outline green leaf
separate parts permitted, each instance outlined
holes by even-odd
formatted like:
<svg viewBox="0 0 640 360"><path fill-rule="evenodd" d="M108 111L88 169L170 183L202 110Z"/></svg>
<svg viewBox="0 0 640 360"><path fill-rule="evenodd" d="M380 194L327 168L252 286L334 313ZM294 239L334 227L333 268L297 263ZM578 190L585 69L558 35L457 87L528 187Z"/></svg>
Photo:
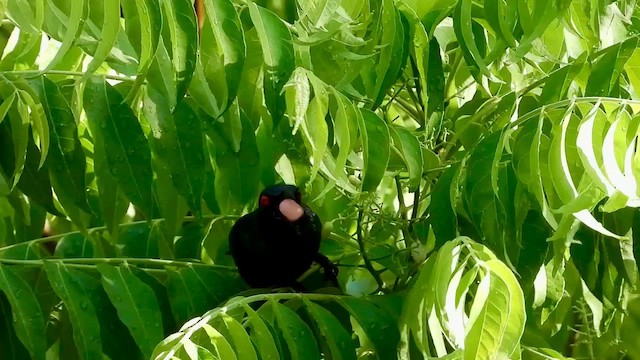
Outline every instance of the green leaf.
<svg viewBox="0 0 640 360"><path fill-rule="evenodd" d="M94 256L94 246L90 239L79 233L72 233L62 237L58 242L55 249L54 255L61 258L90 258Z"/></svg>
<svg viewBox="0 0 640 360"><path fill-rule="evenodd" d="M631 37L625 41L614 45L604 50L604 54L596 61L590 74L588 82L585 91L585 96L615 96L619 90L617 83L625 64L635 50L638 42L638 37Z"/></svg>
<svg viewBox="0 0 640 360"><path fill-rule="evenodd" d="M164 18L163 31L163 40L172 63L173 70L170 74L175 82L175 99L181 99L186 92L194 72L196 65L196 57L198 45L198 35L197 24L192 0L178 0L176 1L162 1Z"/></svg>
<svg viewBox="0 0 640 360"><path fill-rule="evenodd" d="M283 87L293 72L295 67L295 61L292 37L289 30L282 20L274 13L253 3L249 3L249 10L251 19L256 29L262 50L265 65L264 74L264 81L265 101L267 106L276 125L285 112L285 108L284 99L281 95Z"/></svg>
<svg viewBox="0 0 640 360"><path fill-rule="evenodd" d="M34 87L38 92L44 108L45 113L49 121L51 140L51 147L47 161L50 171L50 177L57 196L64 208L66 203L71 202L86 212L90 212L87 201L85 183L86 159L78 135L75 118L66 100L54 82L43 76L38 81L34 83Z"/></svg>
<svg viewBox="0 0 640 360"><path fill-rule="evenodd" d="M79 354L82 359L95 359L102 358L102 342L101 337L100 324L95 307L90 298L76 278L79 274L77 270L72 269L58 261L45 261L44 265L46 272L52 287L56 293L61 299L67 310L73 326L73 337L78 350Z"/></svg>
<svg viewBox="0 0 640 360"><path fill-rule="evenodd" d="M262 359L271 359L275 360L281 358L279 354L277 346L273 337L267 325L260 315L247 305L242 306L248 315L248 325L251 330L250 335Z"/></svg>
<svg viewBox="0 0 640 360"><path fill-rule="evenodd" d="M49 63L41 72L43 74L56 67L67 54L70 51L76 40L82 32L82 26L88 12L86 10L87 2L82 0L71 0L70 7L70 13L67 21L65 21L66 31L54 58ZM51 6L50 2L47 2L47 7ZM52 10L50 7L48 11Z"/></svg>
<svg viewBox="0 0 640 360"><path fill-rule="evenodd" d="M126 258L159 258L159 251L158 247L160 242L159 238L160 234L156 232L152 232L150 226L145 222L140 223L129 224L125 228L120 230L117 239L112 240L116 248L115 250L116 256Z"/></svg>
<svg viewBox="0 0 640 360"><path fill-rule="evenodd" d="M405 66L409 48L409 36L404 35L408 29L408 24L406 18L395 8L393 0L382 0L380 25L382 30L382 33L379 40L381 45L380 52L375 65L375 86L373 96L374 102L370 109L376 109L382 102L389 88L396 82L402 68Z"/></svg>
<svg viewBox="0 0 640 360"><path fill-rule="evenodd" d="M109 55L116 42L120 28L120 0L104 1L103 4L103 22L100 28L101 30L100 39L90 62L87 66L82 78L81 81L86 81L95 72L101 67Z"/></svg>
<svg viewBox="0 0 640 360"><path fill-rule="evenodd" d="M318 329L318 333L328 345L330 352L332 358L341 359L356 359L356 354L352 342L351 336L336 317L329 311L323 307L303 298L304 305Z"/></svg>
<svg viewBox="0 0 640 360"><path fill-rule="evenodd" d="M162 19L161 6L158 0L144 0L140 1L134 0L121 0L122 11L125 22L125 31L131 44L139 55L139 59L138 74L136 80L141 77L143 80L152 61L159 42L162 26Z"/></svg>
<svg viewBox="0 0 640 360"><path fill-rule="evenodd" d="M0 292L0 338L4 339L0 348L0 355L2 359L19 360L29 358L29 353L16 335L14 326L12 320L12 311L9 303L4 293Z"/></svg>
<svg viewBox="0 0 640 360"><path fill-rule="evenodd" d="M17 336L28 350L32 359L45 359L46 348L45 325L43 313L35 293L29 284L8 266L0 264L0 290L3 291L11 305L11 312Z"/></svg>
<svg viewBox="0 0 640 360"><path fill-rule="evenodd" d="M358 116L359 126L363 145L364 159L364 163L362 185L362 191L375 191L384 176L390 156L390 133L387 123L372 111L365 109L361 109L361 116Z"/></svg>
<svg viewBox="0 0 640 360"><path fill-rule="evenodd" d="M202 41L200 49L200 54L205 65L207 63L205 55L207 51L212 52L213 59L209 61L221 61L224 63L215 66L224 65L224 79L226 83L225 99L220 99L221 109L221 113L225 112L234 100L238 91L239 86L246 53L246 48L243 29L237 12L232 1L228 0L204 0L206 14L210 14L206 18L213 32L214 37L214 41ZM219 87L218 83L208 79L210 84L215 88ZM209 49L210 44L213 48Z"/></svg>
<svg viewBox="0 0 640 360"><path fill-rule="evenodd" d="M493 78L478 47L478 42L484 41L484 39L479 40L475 38L475 35L473 30L472 7L473 3L472 0L462 0L458 2L453 15L453 27L465 59L468 65L471 66L480 71L480 73L488 77Z"/></svg>
<svg viewBox="0 0 640 360"><path fill-rule="evenodd" d="M239 152L234 152L231 147L217 131L211 131L207 134L215 145L216 161L215 192L217 201L222 213L239 213L243 207L254 202L259 193L259 176L257 170L260 164L260 154L257 147L255 135L250 122L245 115L241 112L242 126L242 137Z"/></svg>
<svg viewBox="0 0 640 360"><path fill-rule="evenodd" d="M524 296L515 276L511 272L508 267L498 260L490 260L485 263L488 268L489 273L481 280L469 314L469 322L467 335L465 339L464 359L491 358L495 357L504 358L509 358L513 353L518 345L524 330L525 321Z"/></svg>
<svg viewBox="0 0 640 360"><path fill-rule="evenodd" d="M156 153L169 170L171 178L179 194L185 198L189 207L196 217L201 217L201 202L204 189L205 173L205 162L203 129L201 120L185 101L180 101L172 115L158 118L160 131L154 138Z"/></svg>
<svg viewBox="0 0 640 360"><path fill-rule="evenodd" d="M125 263L117 267L106 264L100 264L96 267L102 276L102 284L109 298L118 311L118 316L127 327L146 359L151 355L156 344L162 340L163 334L161 311L152 289L133 274L129 265Z"/></svg>
<svg viewBox="0 0 640 360"><path fill-rule="evenodd" d="M102 78L88 83L85 92L85 108L91 131L95 138L99 133L101 141L96 141L96 146L104 146L109 167L118 184L133 204L140 208L147 217L151 217L153 209L151 155L149 146L139 123L132 110L125 104L119 92L109 85Z"/></svg>
<svg viewBox="0 0 640 360"><path fill-rule="evenodd" d="M177 323L181 323L195 316L200 315L206 311L215 307L222 301L241 290L244 285L237 274L229 270L221 270L201 265L183 268L178 271L168 271L168 278L167 285L171 308Z"/></svg>
<svg viewBox="0 0 640 360"><path fill-rule="evenodd" d="M408 130L402 127L390 127L392 137L396 146L400 147L409 173L408 189L412 192L417 190L422 178L423 168L423 154L421 145L418 139Z"/></svg>
<svg viewBox="0 0 640 360"><path fill-rule="evenodd" d="M363 329L367 337L375 348L377 355L380 359L391 359L396 358L396 347L400 338L396 321L386 312L372 303L363 299L347 297L337 298L337 302L349 312Z"/></svg>
<svg viewBox="0 0 640 360"><path fill-rule="evenodd" d="M310 328L297 314L286 306L271 299L270 303L273 309L277 325L281 331L293 359L320 359L320 353L317 346L316 341Z"/></svg>
<svg viewBox="0 0 640 360"><path fill-rule="evenodd" d="M225 313L221 313L221 317L223 322L223 325L229 335L226 337L231 343L239 360L257 360L258 358L256 352L249 336L241 324L232 317Z"/></svg>

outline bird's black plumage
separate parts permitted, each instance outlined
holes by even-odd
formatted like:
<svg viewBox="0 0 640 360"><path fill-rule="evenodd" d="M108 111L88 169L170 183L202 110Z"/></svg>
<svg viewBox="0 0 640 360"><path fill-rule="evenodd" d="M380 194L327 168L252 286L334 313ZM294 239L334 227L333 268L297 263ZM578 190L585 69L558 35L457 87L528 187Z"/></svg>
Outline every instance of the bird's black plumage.
<svg viewBox="0 0 640 360"><path fill-rule="evenodd" d="M264 189L260 195L258 208L240 218L233 226L229 235L229 246L231 254L242 278L252 287L296 287L296 280L309 269L314 260L320 263L325 270L325 275L335 278L338 269L323 255L319 253L322 225L318 216L301 201L301 197L298 187L291 185L273 185Z"/></svg>

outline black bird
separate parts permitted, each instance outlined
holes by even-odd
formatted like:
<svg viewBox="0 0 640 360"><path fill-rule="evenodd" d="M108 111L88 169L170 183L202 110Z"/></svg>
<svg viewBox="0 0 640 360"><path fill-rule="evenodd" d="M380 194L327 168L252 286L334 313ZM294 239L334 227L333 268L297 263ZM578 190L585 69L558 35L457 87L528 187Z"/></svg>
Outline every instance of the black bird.
<svg viewBox="0 0 640 360"><path fill-rule="evenodd" d="M327 257L319 253L322 225L318 216L308 207L302 203L299 189L293 185L280 184L267 187L260 194L257 209L241 217L233 226L229 235L229 246L231 254L242 278L253 288L284 287L301 288L296 280L309 269L314 260L323 267L326 278L331 280L336 284L337 268Z"/></svg>

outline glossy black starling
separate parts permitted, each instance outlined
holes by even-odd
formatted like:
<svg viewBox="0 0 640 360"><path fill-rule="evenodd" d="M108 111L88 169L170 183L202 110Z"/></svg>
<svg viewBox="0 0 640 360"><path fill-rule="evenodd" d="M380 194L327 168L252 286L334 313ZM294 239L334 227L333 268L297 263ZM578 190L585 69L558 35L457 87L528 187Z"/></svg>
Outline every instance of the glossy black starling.
<svg viewBox="0 0 640 360"><path fill-rule="evenodd" d="M282 184L267 187L260 194L257 209L243 216L234 224L229 235L229 249L241 276L250 286L255 288L286 287L301 288L296 280L309 269L314 260L324 268L326 278L336 283L337 268L323 255L319 253L322 225L318 216L308 207L302 203L299 189L295 186Z"/></svg>

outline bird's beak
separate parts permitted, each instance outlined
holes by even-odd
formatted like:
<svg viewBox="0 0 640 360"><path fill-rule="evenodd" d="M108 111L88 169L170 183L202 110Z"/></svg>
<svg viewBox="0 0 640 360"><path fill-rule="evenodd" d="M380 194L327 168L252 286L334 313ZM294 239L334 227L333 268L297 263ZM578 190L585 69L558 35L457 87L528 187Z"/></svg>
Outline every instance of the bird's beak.
<svg viewBox="0 0 640 360"><path fill-rule="evenodd" d="M291 199L283 199L279 205L279 209L281 213L288 221L293 222L297 221L299 219L304 215L304 211L302 207L295 201Z"/></svg>

